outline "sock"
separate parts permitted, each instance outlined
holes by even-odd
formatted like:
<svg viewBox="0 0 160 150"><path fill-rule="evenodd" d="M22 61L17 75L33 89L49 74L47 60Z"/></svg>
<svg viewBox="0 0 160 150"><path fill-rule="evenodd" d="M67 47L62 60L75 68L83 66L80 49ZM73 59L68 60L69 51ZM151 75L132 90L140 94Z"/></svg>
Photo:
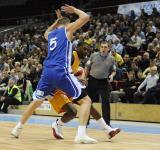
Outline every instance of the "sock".
<svg viewBox="0 0 160 150"><path fill-rule="evenodd" d="M104 129L108 131L108 132L112 130L112 128L106 124L106 123L102 117L98 120L97 119L98 124Z"/></svg>
<svg viewBox="0 0 160 150"><path fill-rule="evenodd" d="M20 122L19 121L16 127L18 128L22 128L23 126L24 125Z"/></svg>
<svg viewBox="0 0 160 150"><path fill-rule="evenodd" d="M86 126L80 125L78 126L77 135L78 137L82 137L86 136Z"/></svg>
<svg viewBox="0 0 160 150"><path fill-rule="evenodd" d="M57 119L56 121L58 125L63 126L64 126L64 121L63 123L61 119Z"/></svg>

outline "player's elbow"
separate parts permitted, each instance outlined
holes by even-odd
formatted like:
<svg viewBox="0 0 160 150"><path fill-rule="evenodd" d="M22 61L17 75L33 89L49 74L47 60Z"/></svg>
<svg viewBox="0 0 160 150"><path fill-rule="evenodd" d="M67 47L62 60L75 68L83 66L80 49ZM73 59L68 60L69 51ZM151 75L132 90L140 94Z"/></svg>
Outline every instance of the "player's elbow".
<svg viewBox="0 0 160 150"><path fill-rule="evenodd" d="M84 19L87 23L90 19L90 15L86 14L84 17Z"/></svg>
<svg viewBox="0 0 160 150"><path fill-rule="evenodd" d="M87 13L85 16L84 14L84 16L80 18L82 24L85 24L89 21L90 17Z"/></svg>

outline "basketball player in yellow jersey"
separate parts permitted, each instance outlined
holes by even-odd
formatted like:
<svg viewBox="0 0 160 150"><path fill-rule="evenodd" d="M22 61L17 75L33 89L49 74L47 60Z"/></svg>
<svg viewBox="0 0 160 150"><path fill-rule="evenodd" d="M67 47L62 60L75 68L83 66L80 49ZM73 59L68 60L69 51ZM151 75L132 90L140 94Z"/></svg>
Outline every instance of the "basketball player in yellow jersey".
<svg viewBox="0 0 160 150"><path fill-rule="evenodd" d="M53 133L54 137L58 139L63 139L63 134L61 130L61 127L66 123L73 119L75 116L76 118L77 111L74 107L72 103L74 103L74 101L72 98L68 98L65 93L59 90L54 94L54 95L52 99L49 100L53 108L57 113L66 112L62 117L61 119L57 119L52 125ZM84 73L82 69L80 70L78 70L79 66L80 63L80 59L82 59L86 56L86 52L88 51L88 47L85 43L81 43L78 47L77 51L73 51L72 67L73 73L78 75L78 79L79 77L82 81L84 77L83 74ZM110 139L120 132L120 129L116 128L112 128L106 124L101 115L94 107L92 104L91 107L90 113L95 120L99 123L104 131L107 135L109 139ZM76 104L78 104L78 102L76 99ZM80 57L80 58L77 56L81 56Z"/></svg>

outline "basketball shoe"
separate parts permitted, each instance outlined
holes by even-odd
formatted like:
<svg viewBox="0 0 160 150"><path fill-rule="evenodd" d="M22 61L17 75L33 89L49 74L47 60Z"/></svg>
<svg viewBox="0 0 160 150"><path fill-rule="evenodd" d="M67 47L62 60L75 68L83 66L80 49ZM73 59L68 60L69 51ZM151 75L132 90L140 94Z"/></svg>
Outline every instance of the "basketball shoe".
<svg viewBox="0 0 160 150"><path fill-rule="evenodd" d="M108 132L106 129L105 132L107 135L109 139L110 139L117 135L121 130L118 128L113 128Z"/></svg>
<svg viewBox="0 0 160 150"><path fill-rule="evenodd" d="M87 136L81 137L76 136L74 140L75 143L78 144L94 144L98 143L98 141L94 139L89 137L90 136L85 135Z"/></svg>
<svg viewBox="0 0 160 150"><path fill-rule="evenodd" d="M11 135L16 138L19 138L19 136L22 130L22 126L21 128L16 126L16 128L15 126L11 132Z"/></svg>
<svg viewBox="0 0 160 150"><path fill-rule="evenodd" d="M53 123L52 122L52 126L53 136L57 139L64 139L62 131L62 126L57 123L58 119Z"/></svg>

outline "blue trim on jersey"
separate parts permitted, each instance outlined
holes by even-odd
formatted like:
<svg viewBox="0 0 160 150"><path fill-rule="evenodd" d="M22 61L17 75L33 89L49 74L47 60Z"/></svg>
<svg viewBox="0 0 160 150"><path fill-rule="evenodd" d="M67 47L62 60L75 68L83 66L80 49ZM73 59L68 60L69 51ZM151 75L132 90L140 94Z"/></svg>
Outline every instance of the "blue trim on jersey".
<svg viewBox="0 0 160 150"><path fill-rule="evenodd" d="M36 92L36 90L34 96L38 99L43 99L45 97L43 96L38 96Z"/></svg>
<svg viewBox="0 0 160 150"><path fill-rule="evenodd" d="M69 56L68 50L69 52L69 42L67 41L66 56L66 67L68 72L69 69L68 65L69 66L68 58Z"/></svg>
<svg viewBox="0 0 160 150"><path fill-rule="evenodd" d="M69 80L71 83L72 87L73 87L75 92L75 96L73 97L78 97L79 95L79 91L77 87L70 76L67 76Z"/></svg>
<svg viewBox="0 0 160 150"><path fill-rule="evenodd" d="M71 60L72 59L67 59L72 57L72 45L70 41L67 41L67 48L66 53L67 51L66 59L67 65L66 63L67 67L66 65L67 70L66 71L69 75L70 74ZM70 75L67 76L67 77L71 84L74 90L75 96L73 97L78 97L80 92L79 91L73 80L70 76ZM67 38L67 35L66 36Z"/></svg>
<svg viewBox="0 0 160 150"><path fill-rule="evenodd" d="M67 41L67 45L66 52L67 53L66 56L66 63L67 61L66 67L68 71L72 71L70 70L71 68L71 64L72 50L72 43L69 41ZM69 58L71 59L68 59Z"/></svg>
<svg viewBox="0 0 160 150"><path fill-rule="evenodd" d="M68 72L65 68L65 71L67 75L66 77L67 77L70 83L74 90L75 96L73 97L77 97L77 96L79 93L79 91L77 87L70 76L70 72L69 74Z"/></svg>
<svg viewBox="0 0 160 150"><path fill-rule="evenodd" d="M69 44L70 44L67 37L66 28L65 29L65 35L67 39L67 43L66 52L66 63L67 73L69 70L69 66L68 68L69 64L68 60L69 54L68 55L69 48Z"/></svg>
<svg viewBox="0 0 160 150"><path fill-rule="evenodd" d="M71 67L72 54L73 50L72 52L72 44L69 40L70 43L69 48L69 56L70 54L69 64L70 68L68 69L72 70Z"/></svg>

